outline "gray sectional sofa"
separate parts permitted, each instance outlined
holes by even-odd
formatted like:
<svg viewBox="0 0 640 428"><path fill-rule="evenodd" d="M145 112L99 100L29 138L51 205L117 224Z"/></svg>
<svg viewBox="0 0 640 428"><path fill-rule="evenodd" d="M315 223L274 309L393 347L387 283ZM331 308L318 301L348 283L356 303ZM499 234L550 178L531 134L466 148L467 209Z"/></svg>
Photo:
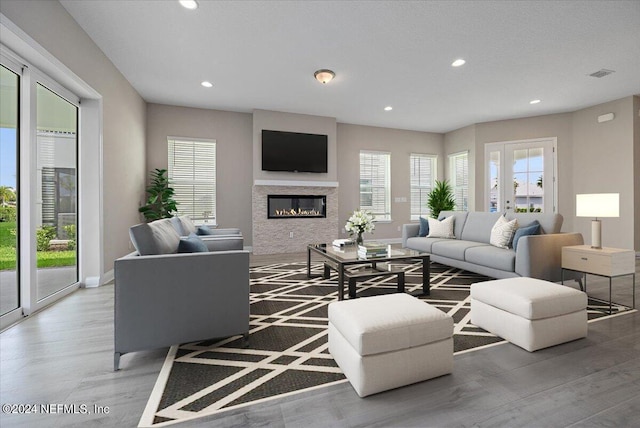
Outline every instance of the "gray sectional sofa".
<svg viewBox="0 0 640 428"><path fill-rule="evenodd" d="M206 244L207 248L218 250L187 253L177 253L181 238L169 219L130 227L130 234L137 251L115 260L114 370L119 370L120 355L131 352L170 346L188 342L239 335L249 336L249 253L242 250L242 236L220 237ZM219 251L229 248L241 248L233 251Z"/></svg>
<svg viewBox="0 0 640 428"><path fill-rule="evenodd" d="M506 214L507 220L517 219L520 227L526 226L537 220L540 224L540 235L522 236L517 243L517 250L499 248L490 244L491 229L502 213L442 211L439 218L454 216L454 239L419 237L420 224L407 224L403 226L402 242L404 247L424 252L430 253L432 261L474 272L494 278L529 277L558 282L561 278L561 247L572 245L580 245L584 243L582 235L578 233L560 233L563 217L559 214L527 213Z"/></svg>

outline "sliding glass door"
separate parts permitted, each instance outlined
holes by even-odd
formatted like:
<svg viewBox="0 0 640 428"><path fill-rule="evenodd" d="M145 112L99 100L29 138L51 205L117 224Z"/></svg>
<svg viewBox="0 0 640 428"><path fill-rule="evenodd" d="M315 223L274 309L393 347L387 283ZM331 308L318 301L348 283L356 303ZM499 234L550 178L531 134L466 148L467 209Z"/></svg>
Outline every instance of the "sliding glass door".
<svg viewBox="0 0 640 428"><path fill-rule="evenodd" d="M37 166L36 173L37 196L35 209L37 214L36 228L37 260L37 300L39 301L78 281L78 275L76 249L77 197L76 173L77 153L77 107L38 82L36 92L37 113L36 138Z"/></svg>
<svg viewBox="0 0 640 428"><path fill-rule="evenodd" d="M23 66L24 62L4 49L0 55L0 255L0 329L60 298L79 287L79 275L77 251L78 233L77 227L78 221L78 133L79 101L77 97L32 67Z"/></svg>
<svg viewBox="0 0 640 428"><path fill-rule="evenodd" d="M0 209L0 317L20 308L20 291L18 277L18 213L18 170L19 124L18 120L20 79L19 70L14 71L9 64L3 64L0 68Z"/></svg>

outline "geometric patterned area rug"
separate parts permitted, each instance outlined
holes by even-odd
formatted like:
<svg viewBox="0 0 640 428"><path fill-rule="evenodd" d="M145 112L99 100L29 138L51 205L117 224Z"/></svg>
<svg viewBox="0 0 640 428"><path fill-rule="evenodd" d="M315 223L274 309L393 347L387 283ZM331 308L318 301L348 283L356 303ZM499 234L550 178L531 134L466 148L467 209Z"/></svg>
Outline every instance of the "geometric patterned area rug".
<svg viewBox="0 0 640 428"><path fill-rule="evenodd" d="M244 346L240 336L179 345L171 348L139 424L140 427L161 427L268 400L347 381L328 351L327 334L327 304L337 300L337 277L334 272L326 281L322 276L307 279L305 263L282 263L250 268L250 333L248 346ZM450 315L454 318L454 353L461 353L505 343L503 339L472 325L470 321L470 284L491 279L477 274L431 262L431 294L420 298ZM357 296L362 297L396 292L396 285L395 276L376 278L357 284ZM421 263L394 263L394 269L402 268L405 272L405 292L421 291ZM608 303L589 298L589 322L613 316L630 308L614 304L613 315L604 314L601 309L608 308ZM314 263L311 273L322 274L323 263Z"/></svg>

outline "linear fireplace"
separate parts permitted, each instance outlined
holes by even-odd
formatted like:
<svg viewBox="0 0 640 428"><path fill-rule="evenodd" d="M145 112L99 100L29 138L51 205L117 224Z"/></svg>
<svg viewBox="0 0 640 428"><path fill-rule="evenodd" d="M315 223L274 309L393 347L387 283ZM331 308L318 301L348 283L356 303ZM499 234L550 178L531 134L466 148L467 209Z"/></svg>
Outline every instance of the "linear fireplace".
<svg viewBox="0 0 640 428"><path fill-rule="evenodd" d="M326 195L268 195L268 207L267 211L269 219L300 218L326 218Z"/></svg>

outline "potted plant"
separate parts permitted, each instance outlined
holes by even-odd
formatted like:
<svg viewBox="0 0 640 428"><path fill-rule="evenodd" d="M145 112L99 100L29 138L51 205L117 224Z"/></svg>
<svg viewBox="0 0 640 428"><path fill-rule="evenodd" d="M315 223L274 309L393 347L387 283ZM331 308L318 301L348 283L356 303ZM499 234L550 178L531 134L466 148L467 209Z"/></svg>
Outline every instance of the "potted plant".
<svg viewBox="0 0 640 428"><path fill-rule="evenodd" d="M371 214L365 211L355 210L351 216L348 220L345 226L345 230L348 231L350 236L356 234L356 244L362 244L363 240L362 234L366 232L372 232L375 227L373 221L375 217Z"/></svg>
<svg viewBox="0 0 640 428"><path fill-rule="evenodd" d="M177 209L177 202L173 199L174 189L170 186L170 182L167 176L167 170L157 168L150 173L151 183L146 190L148 196L146 205L140 207L139 210L144 216L147 221L151 221L159 219L171 217Z"/></svg>
<svg viewBox="0 0 640 428"><path fill-rule="evenodd" d="M455 200L453 195L453 191L447 180L441 181L436 180L435 185L431 192L428 195L427 207L429 208L431 217L437 219L441 211L449 211L455 209Z"/></svg>

